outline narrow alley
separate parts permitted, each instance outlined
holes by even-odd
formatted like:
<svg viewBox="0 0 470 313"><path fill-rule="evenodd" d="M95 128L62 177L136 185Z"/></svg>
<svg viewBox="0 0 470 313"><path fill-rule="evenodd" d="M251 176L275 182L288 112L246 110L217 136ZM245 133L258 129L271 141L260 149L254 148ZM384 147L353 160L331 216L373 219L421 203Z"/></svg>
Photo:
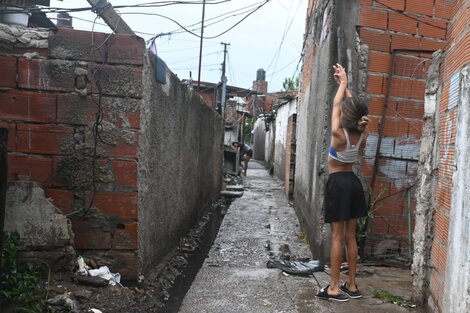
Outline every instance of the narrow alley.
<svg viewBox="0 0 470 313"><path fill-rule="evenodd" d="M225 217L213 246L207 258L184 299L178 313L205 312L203 313L258 312L300 313L313 312L417 312L401 306L383 301L372 297L372 290L384 289L402 299L409 299L411 295L411 278L409 269L404 269L373 267L359 267L359 282L365 297L361 299L338 304L316 299L315 295L318 290L318 283L322 286L328 285L329 275L325 272L316 272L314 276L294 276L286 274L275 268L267 268L266 263L270 258L277 259L288 256L295 258L306 258L311 256L308 246L302 239L302 233L293 208L288 202L279 179L269 175L260 162L250 161L248 175L244 179L245 192L243 196L232 203Z"/></svg>

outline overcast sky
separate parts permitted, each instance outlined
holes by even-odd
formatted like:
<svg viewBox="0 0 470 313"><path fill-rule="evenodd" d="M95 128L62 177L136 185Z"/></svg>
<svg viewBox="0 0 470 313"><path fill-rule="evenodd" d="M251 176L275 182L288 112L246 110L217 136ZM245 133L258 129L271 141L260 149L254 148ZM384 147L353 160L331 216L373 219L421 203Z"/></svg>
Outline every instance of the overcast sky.
<svg viewBox="0 0 470 313"><path fill-rule="evenodd" d="M269 92L281 91L283 80L287 77L291 78L300 71L300 60L308 0L270 0L264 5L231 30L217 38L204 40L202 58L201 81L217 83L221 77L221 65L223 61L223 46L220 42L229 43L226 75L229 85L250 89L260 67L266 71ZM162 15L172 19L199 35L202 12L202 4L182 4L162 7L146 8L123 8L117 9L126 23L143 38L147 40L158 34L174 32L173 34L159 37L156 41L158 53L167 64L170 69L182 79L188 78L191 70L193 79L197 80L198 73L199 39L187 32L180 33L181 29L176 23L159 16L130 13L153 13ZM207 0L205 15L206 25L204 33L205 38L215 36L225 31L238 22L249 13L265 2L265 0L233 0L218 4L208 4L212 2L219 2L223 0ZM74 29L92 30L95 13L89 12L71 13L71 15L88 21L74 19L73 23ZM61 1L51 0L51 7L77 8L90 6L86 0L67 0ZM113 6L155 2L163 1L139 0L131 1L115 0L108 0ZM103 21L98 18L94 27L95 31L110 32L109 27L102 25ZM193 2L198 0L188 0L184 2Z"/></svg>

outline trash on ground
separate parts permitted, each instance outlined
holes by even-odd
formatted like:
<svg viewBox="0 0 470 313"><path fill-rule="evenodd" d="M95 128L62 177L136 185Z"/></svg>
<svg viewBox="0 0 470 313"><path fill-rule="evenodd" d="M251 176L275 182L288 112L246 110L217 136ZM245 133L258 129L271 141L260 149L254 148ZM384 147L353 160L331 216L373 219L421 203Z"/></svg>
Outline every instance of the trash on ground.
<svg viewBox="0 0 470 313"><path fill-rule="evenodd" d="M226 188L227 191L244 191L244 186L242 185L227 185Z"/></svg>
<svg viewBox="0 0 470 313"><path fill-rule="evenodd" d="M89 312L96 313L101 313L103 312L97 309L91 308L93 309L89 309Z"/></svg>
<svg viewBox="0 0 470 313"><path fill-rule="evenodd" d="M224 190L226 191L221 191L221 196L228 198L238 198L243 196L243 191L232 191Z"/></svg>
<svg viewBox="0 0 470 313"><path fill-rule="evenodd" d="M73 278L75 281L81 284L90 286L99 287L103 287L109 285L109 281L100 277L83 276L79 275L74 275Z"/></svg>
<svg viewBox="0 0 470 313"><path fill-rule="evenodd" d="M68 294L61 294L47 300L47 304L57 307L65 307L68 311L73 312L78 312L77 306L75 300L71 298Z"/></svg>
<svg viewBox="0 0 470 313"><path fill-rule="evenodd" d="M278 260L268 260L266 264L267 268L279 268L284 272L293 275L309 275L315 272L323 271L324 267L321 265L319 260L298 261Z"/></svg>
<svg viewBox="0 0 470 313"><path fill-rule="evenodd" d="M93 269L87 264L82 256L77 257L78 268L76 277L74 278L81 283L90 285L95 286L103 286L103 282L101 280L91 279L86 279L88 278L82 279L78 277L80 276L85 277L89 276L94 277L98 277L107 281L107 283L113 286L117 285L121 286L120 281L121 277L119 273L112 273L107 266L102 266L97 269ZM94 266L96 262L92 261Z"/></svg>
<svg viewBox="0 0 470 313"><path fill-rule="evenodd" d="M98 269L89 269L88 271L89 275L93 277L97 276L104 279L108 280L110 285L120 285L121 274L117 273L111 273L108 267L106 266L102 266Z"/></svg>
<svg viewBox="0 0 470 313"><path fill-rule="evenodd" d="M89 267L85 262L83 257L81 256L80 255L77 259L78 264L79 268L78 270L78 274L81 275L85 276L88 275L88 271Z"/></svg>

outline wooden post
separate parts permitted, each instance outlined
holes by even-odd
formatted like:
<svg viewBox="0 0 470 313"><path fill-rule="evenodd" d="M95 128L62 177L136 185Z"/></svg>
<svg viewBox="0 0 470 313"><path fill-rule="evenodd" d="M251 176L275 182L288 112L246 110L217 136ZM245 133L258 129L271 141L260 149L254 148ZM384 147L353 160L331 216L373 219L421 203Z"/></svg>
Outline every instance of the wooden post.
<svg viewBox="0 0 470 313"><path fill-rule="evenodd" d="M7 151L7 147L8 129L4 128L0 128L0 259L3 251L4 235L4 227L6 206L5 205L6 200L7 184L7 156L8 152Z"/></svg>
<svg viewBox="0 0 470 313"><path fill-rule="evenodd" d="M113 8L113 6L106 0L87 0L88 2L93 8L96 12L116 34L136 35L134 32Z"/></svg>

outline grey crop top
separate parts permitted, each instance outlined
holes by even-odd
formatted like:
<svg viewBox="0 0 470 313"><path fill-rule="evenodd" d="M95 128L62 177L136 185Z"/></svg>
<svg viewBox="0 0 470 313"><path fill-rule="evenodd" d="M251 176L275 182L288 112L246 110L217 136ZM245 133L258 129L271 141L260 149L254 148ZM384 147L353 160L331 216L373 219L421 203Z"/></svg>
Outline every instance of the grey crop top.
<svg viewBox="0 0 470 313"><path fill-rule="evenodd" d="M347 143L345 150L341 151L335 151L330 145L329 152L329 156L334 159L340 162L345 163L354 163L358 161L359 159L359 150L361 143L362 142L364 133L362 133L360 137L358 142L354 145L351 145L350 142L348 132L343 128L345 135Z"/></svg>

